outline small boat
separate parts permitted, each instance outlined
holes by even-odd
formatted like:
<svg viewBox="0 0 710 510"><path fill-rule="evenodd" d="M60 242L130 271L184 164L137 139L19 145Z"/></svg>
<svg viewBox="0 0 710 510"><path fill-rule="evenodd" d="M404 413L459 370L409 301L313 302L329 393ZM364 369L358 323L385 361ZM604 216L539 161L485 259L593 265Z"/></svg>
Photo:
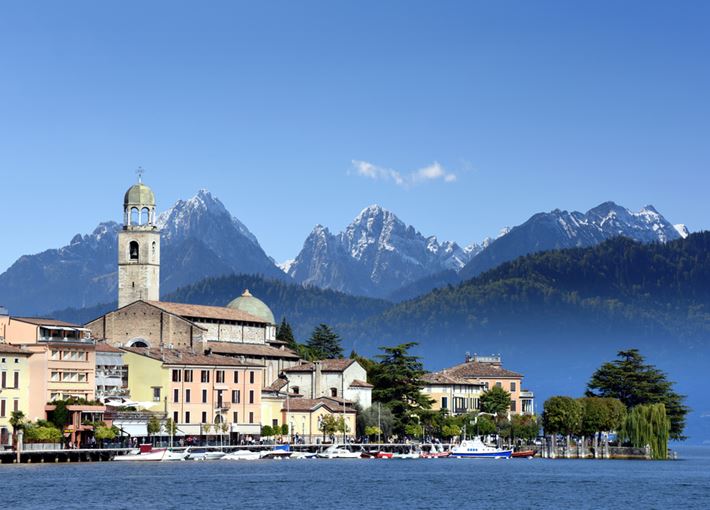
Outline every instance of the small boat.
<svg viewBox="0 0 710 510"><path fill-rule="evenodd" d="M127 454L114 457L114 461L171 461L186 460L188 453L186 452L178 452L167 448L153 449L152 444L141 444L138 448L133 450Z"/></svg>
<svg viewBox="0 0 710 510"><path fill-rule="evenodd" d="M476 437L471 440L465 440L451 449L450 456L456 458L502 458L509 459L513 451L509 449L506 450L484 444L480 437Z"/></svg>
<svg viewBox="0 0 710 510"><path fill-rule="evenodd" d="M260 458L269 459L278 459L289 458L293 453L290 449L290 444L286 444L282 445L275 445L272 450L260 451Z"/></svg>
<svg viewBox="0 0 710 510"><path fill-rule="evenodd" d="M248 450L236 450L236 451L229 453L222 457L222 459L227 460L257 460L261 458L260 452L256 452Z"/></svg>
<svg viewBox="0 0 710 510"><path fill-rule="evenodd" d="M375 458L380 459L392 459L394 454L391 452L380 451L375 454Z"/></svg>
<svg viewBox="0 0 710 510"><path fill-rule="evenodd" d="M401 452L394 452L392 459L419 459L421 456L421 452L413 448L409 449L409 450Z"/></svg>
<svg viewBox="0 0 710 510"><path fill-rule="evenodd" d="M444 451L443 445L439 444L432 444L430 445L424 445L423 450L422 448L421 458L444 458L450 455L450 451Z"/></svg>
<svg viewBox="0 0 710 510"><path fill-rule="evenodd" d="M511 455L512 458L525 458L532 459L537 454L537 450L523 450L519 451L514 451Z"/></svg>
<svg viewBox="0 0 710 510"><path fill-rule="evenodd" d="M339 458L361 458L361 451L354 452L350 450L344 445L337 444L333 444L321 452L317 454L318 458L332 459Z"/></svg>
<svg viewBox="0 0 710 510"><path fill-rule="evenodd" d="M188 460L208 461L211 460L219 460L225 457L226 453L222 451L210 450L202 448L188 448L186 451Z"/></svg>

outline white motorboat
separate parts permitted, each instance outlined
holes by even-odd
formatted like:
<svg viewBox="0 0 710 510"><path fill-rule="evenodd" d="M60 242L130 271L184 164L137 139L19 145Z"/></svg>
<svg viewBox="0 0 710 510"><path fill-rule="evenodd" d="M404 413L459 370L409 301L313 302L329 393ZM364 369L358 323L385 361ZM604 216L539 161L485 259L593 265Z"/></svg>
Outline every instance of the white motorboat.
<svg viewBox="0 0 710 510"><path fill-rule="evenodd" d="M502 458L509 459L512 453L511 449L506 450L491 446L486 445L478 436L470 440L465 440L455 447L451 448L450 456L456 458Z"/></svg>
<svg viewBox="0 0 710 510"><path fill-rule="evenodd" d="M311 452L307 452L293 451L290 457L292 459L296 459L300 460L305 459L309 459L316 458L317 453Z"/></svg>
<svg viewBox="0 0 710 510"><path fill-rule="evenodd" d="M219 460L226 456L226 453L222 451L209 450L202 448L192 449L194 448L189 448L185 451L188 453L187 459L190 460L206 461L213 460Z"/></svg>
<svg viewBox="0 0 710 510"><path fill-rule="evenodd" d="M185 460L189 453L181 451L179 452L167 448L153 449L152 445L148 444L143 444L138 448L133 450L127 454L114 457L114 461L172 461Z"/></svg>
<svg viewBox="0 0 710 510"><path fill-rule="evenodd" d="M361 458L361 452L354 452L350 450L344 445L335 444L330 446L321 452L320 451L317 455L318 458L332 459L339 458Z"/></svg>
<svg viewBox="0 0 710 510"><path fill-rule="evenodd" d="M223 460L259 460L261 457L260 452L256 452L248 450L238 450L229 453L222 457Z"/></svg>
<svg viewBox="0 0 710 510"><path fill-rule="evenodd" d="M270 459L278 459L289 458L293 453L290 449L290 444L284 444L282 445L274 445L273 449L259 452L261 458Z"/></svg>

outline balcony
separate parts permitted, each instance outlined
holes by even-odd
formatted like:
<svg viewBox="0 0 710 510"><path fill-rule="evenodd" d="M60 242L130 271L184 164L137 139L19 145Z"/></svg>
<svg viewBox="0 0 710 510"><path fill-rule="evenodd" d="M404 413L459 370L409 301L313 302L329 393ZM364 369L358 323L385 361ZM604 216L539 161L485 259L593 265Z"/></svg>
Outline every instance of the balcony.
<svg viewBox="0 0 710 510"><path fill-rule="evenodd" d="M227 401L218 401L215 405L215 410L218 411L226 411L230 409L231 407L231 403Z"/></svg>
<svg viewBox="0 0 710 510"><path fill-rule="evenodd" d="M520 398L523 399L532 399L534 398L534 394L532 391L526 390L521 390L520 393Z"/></svg>

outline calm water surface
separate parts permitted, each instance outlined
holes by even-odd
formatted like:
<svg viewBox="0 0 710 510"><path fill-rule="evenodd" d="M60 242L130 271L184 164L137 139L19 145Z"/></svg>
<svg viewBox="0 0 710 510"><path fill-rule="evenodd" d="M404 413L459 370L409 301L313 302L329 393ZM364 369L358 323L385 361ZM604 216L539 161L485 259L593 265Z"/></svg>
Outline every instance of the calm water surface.
<svg viewBox="0 0 710 510"><path fill-rule="evenodd" d="M235 462L231 461L162 463L100 463L0 466L0 506L10 509L27 508L143 509L185 508L272 508L352 509L371 508L409 509L453 508L520 509L537 508L674 509L710 509L710 448L679 448L683 459L671 462L619 461L441 459L419 460L319 460Z"/></svg>

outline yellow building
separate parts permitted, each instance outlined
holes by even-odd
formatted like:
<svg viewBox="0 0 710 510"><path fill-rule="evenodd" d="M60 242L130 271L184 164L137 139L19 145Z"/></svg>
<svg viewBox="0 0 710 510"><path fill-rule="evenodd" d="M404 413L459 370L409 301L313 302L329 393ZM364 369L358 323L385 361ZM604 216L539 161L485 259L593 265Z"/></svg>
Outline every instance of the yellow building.
<svg viewBox="0 0 710 510"><path fill-rule="evenodd" d="M523 375L503 368L500 356L471 356L467 355L464 363L436 372L425 374L423 378L424 384L423 393L433 400L432 410L445 410L454 415L480 411L480 397L488 389L494 386L498 386L510 393L511 399L510 414L534 414L534 394L530 391L522 389L522 383Z"/></svg>
<svg viewBox="0 0 710 510"><path fill-rule="evenodd" d="M148 410L165 414L177 424L179 435L200 435L204 430L205 425L209 425L211 433L231 434L236 441L241 436L259 436L262 420L261 414L262 366L246 363L237 358L217 355L202 355L183 350L124 347L124 362L128 368L128 387L132 400L143 403Z"/></svg>
<svg viewBox="0 0 710 510"><path fill-rule="evenodd" d="M29 359L32 353L24 348L0 342L0 449L12 444L12 428L10 421L13 411L21 411L27 418L29 415L29 399L30 395L29 372Z"/></svg>

